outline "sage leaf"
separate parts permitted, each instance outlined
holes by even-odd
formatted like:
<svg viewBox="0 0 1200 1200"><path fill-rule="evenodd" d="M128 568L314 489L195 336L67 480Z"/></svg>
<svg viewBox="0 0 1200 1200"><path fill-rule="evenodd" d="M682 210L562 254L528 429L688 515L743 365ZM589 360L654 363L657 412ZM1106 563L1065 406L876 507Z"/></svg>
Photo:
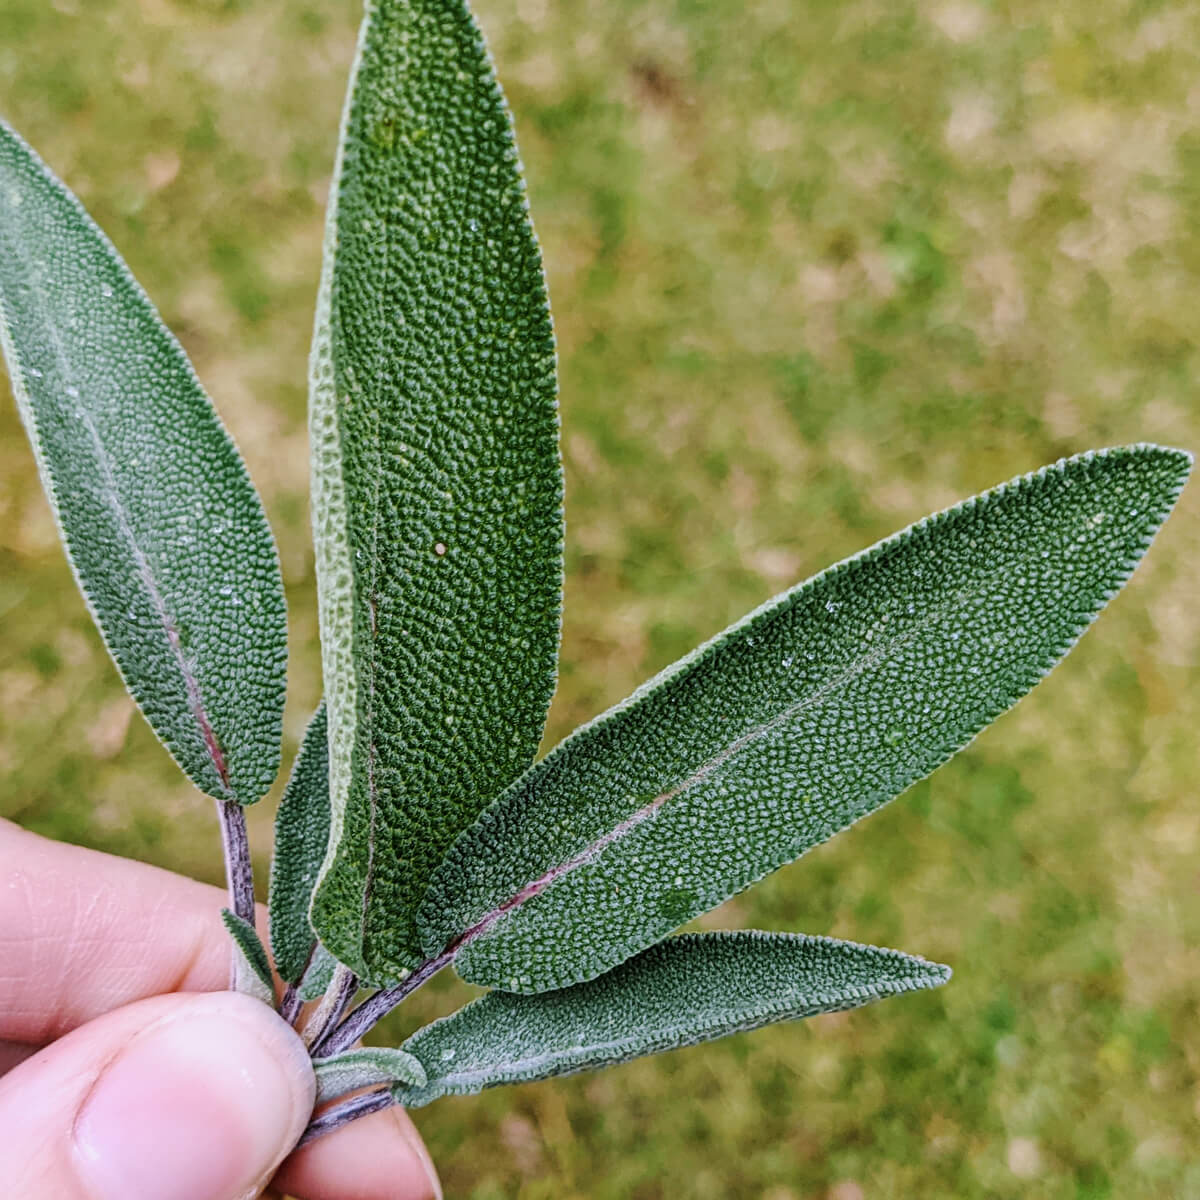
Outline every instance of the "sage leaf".
<svg viewBox="0 0 1200 1200"><path fill-rule="evenodd" d="M321 1103L333 1100L358 1089L376 1085L393 1083L423 1088L427 1082L426 1073L420 1061L402 1049L373 1047L354 1050L328 1058L313 1060L313 1066L317 1087L316 1103Z"/></svg>
<svg viewBox="0 0 1200 1200"><path fill-rule="evenodd" d="M277 972L287 983L299 983L313 954L316 937L308 915L311 899L329 838L329 766L326 711L323 701L309 722L277 812L269 894L270 938Z"/></svg>
<svg viewBox="0 0 1200 1200"><path fill-rule="evenodd" d="M1041 679L1073 644L1130 574L1183 487L1192 460L1181 451L1144 445L1087 453L1024 476L923 521L775 598L643 686L631 697L567 738L507 791L460 838L435 876L420 915L427 954L454 954L458 972L473 982L525 993L560 987L600 974L882 805L944 762Z"/></svg>
<svg viewBox="0 0 1200 1200"><path fill-rule="evenodd" d="M299 993L301 1001L306 1002L322 998L331 984L338 965L337 960L318 942L312 960L299 983Z"/></svg>
<svg viewBox="0 0 1200 1200"><path fill-rule="evenodd" d="M592 981L530 997L495 990L411 1036L403 1046L425 1065L428 1084L397 1087L394 1095L407 1107L422 1106L441 1096L470 1094L492 1086L526 1082L614 1064L782 1021L851 1008L906 991L939 986L951 977L949 968L895 951L819 937L753 932L687 934L672 937Z"/></svg>
<svg viewBox="0 0 1200 1200"><path fill-rule="evenodd" d="M334 955L368 982L393 981L421 960L414 915L432 873L459 831L533 760L553 688L560 622L563 521L553 338L539 251L531 226L509 114L478 30L462 0L378 0L368 6L347 102L331 199L310 371L313 514L325 690L330 726L332 839L311 915L320 938Z"/></svg>
<svg viewBox="0 0 1200 1200"><path fill-rule="evenodd" d="M10 127L0 122L0 338L17 401L75 577L125 683L156 733L198 788L219 799L253 803L269 788L278 769L286 657L286 617L281 575L272 535L246 469L179 345L113 247L75 198Z"/></svg>
<svg viewBox="0 0 1200 1200"><path fill-rule="evenodd" d="M224 924L234 942L240 957L238 965L238 991L243 991L272 1006L275 998L274 983L270 963L265 949L254 927L227 908L222 908L221 915Z"/></svg>

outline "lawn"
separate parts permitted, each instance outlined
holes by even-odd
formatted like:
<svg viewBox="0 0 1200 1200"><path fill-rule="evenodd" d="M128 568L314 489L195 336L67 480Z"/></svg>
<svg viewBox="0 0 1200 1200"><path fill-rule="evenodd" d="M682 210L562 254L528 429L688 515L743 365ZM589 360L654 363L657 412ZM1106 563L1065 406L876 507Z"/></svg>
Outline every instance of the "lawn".
<svg viewBox="0 0 1200 1200"><path fill-rule="evenodd" d="M560 349L568 527L567 592L561 678L546 745L766 597L935 509L1070 452L1145 439L1200 450L1200 72L1200 10L1180 3L754 0L477 0L514 112L548 271ZM1194 483L1131 585L1057 674L952 764L873 818L705 918L700 924L826 933L920 953L956 968L947 988L574 1078L439 1102L416 1115L452 1197L610 1200L1200 1197L1200 809L1195 794L1200 698L1200 486ZM178 332L251 466L279 538L291 620L290 749L320 694L313 569L308 527L305 374L328 176L359 6L347 0L4 0L0 20L0 109L84 199ZM190 788L134 712L74 590L15 410L0 402L0 814L42 832L217 880L220 855L209 802ZM389 1031L396 1036L459 1003L468 989L446 977L422 992ZM265 883L274 797L250 813Z"/></svg>

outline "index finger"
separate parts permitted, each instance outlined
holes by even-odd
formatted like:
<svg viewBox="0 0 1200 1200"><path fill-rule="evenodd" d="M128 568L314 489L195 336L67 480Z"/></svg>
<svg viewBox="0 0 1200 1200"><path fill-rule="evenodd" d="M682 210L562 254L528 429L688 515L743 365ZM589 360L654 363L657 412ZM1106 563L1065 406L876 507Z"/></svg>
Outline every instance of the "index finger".
<svg viewBox="0 0 1200 1200"><path fill-rule="evenodd" d="M112 1009L164 992L216 990L227 986L231 945L220 920L220 908L227 902L223 891L142 863L44 839L0 819L0 1040L41 1045Z"/></svg>

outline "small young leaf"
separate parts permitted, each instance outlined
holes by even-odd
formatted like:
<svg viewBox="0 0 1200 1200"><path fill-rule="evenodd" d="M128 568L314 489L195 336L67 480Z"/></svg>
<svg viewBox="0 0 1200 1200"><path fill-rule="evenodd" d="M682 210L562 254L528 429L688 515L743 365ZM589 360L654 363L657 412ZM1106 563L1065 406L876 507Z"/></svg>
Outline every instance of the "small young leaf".
<svg viewBox="0 0 1200 1200"><path fill-rule="evenodd" d="M351 1091L375 1085L393 1083L423 1088L427 1082L426 1073L420 1061L402 1049L372 1047L354 1050L333 1057L313 1060L313 1068L317 1084L317 1103L334 1100Z"/></svg>
<svg viewBox="0 0 1200 1200"><path fill-rule="evenodd" d="M880 806L945 761L1046 675L1128 577L1176 499L1189 471L1190 456L1177 450L1140 446L1084 454L1008 483L907 529L778 597L653 679L630 698L569 737L518 781L460 838L435 876L420 915L427 954L457 949L456 968L470 981L526 993L560 987L600 974Z"/></svg>
<svg viewBox="0 0 1200 1200"><path fill-rule="evenodd" d="M559 634L563 528L553 339L539 251L531 228L509 114L478 31L463 0L378 0L368 6L347 103L331 201L310 371L313 519L331 760L332 841L312 909L313 924L332 953L368 982L394 980L421 960L413 915L434 869L455 837L534 758L552 691Z"/></svg>
<svg viewBox="0 0 1200 1200"><path fill-rule="evenodd" d="M275 840L269 891L270 937L277 971L285 981L298 984L312 955L316 937L308 915L312 894L327 847L329 832L329 779L326 710L323 701L310 720L276 815Z"/></svg>
<svg viewBox="0 0 1200 1200"><path fill-rule="evenodd" d="M782 1021L851 1008L913 989L937 987L950 977L949 968L895 951L818 937L749 932L673 936L593 981L531 997L495 991L412 1035L403 1046L424 1064L429 1083L396 1088L397 1099L412 1108L449 1094L471 1094L488 1087L530 1081L613 1064Z"/></svg>
<svg viewBox="0 0 1200 1200"><path fill-rule="evenodd" d="M299 985L299 995L302 1002L307 1002L321 998L329 988L338 965L337 961L323 946L318 943L310 963Z"/></svg>
<svg viewBox="0 0 1200 1200"><path fill-rule="evenodd" d="M240 987L236 990L244 990L266 1003L273 1004L275 996L273 979L269 960L265 949L255 929L247 922L227 908L221 908L222 919L241 956L241 965L249 970L239 972L240 980L248 982L250 986L246 988Z"/></svg>
<svg viewBox="0 0 1200 1200"><path fill-rule="evenodd" d="M286 655L285 600L274 542L245 467L177 343L113 247L75 198L11 129L0 121L0 338L19 408L77 580L125 682L155 731L196 786L219 799L252 803L269 788L278 769Z"/></svg>

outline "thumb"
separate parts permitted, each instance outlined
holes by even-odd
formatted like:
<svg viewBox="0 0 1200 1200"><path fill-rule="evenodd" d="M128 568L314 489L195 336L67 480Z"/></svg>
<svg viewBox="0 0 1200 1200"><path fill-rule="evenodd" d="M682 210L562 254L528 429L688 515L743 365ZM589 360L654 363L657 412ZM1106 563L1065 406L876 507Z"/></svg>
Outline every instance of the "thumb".
<svg viewBox="0 0 1200 1200"><path fill-rule="evenodd" d="M304 1130L314 1103L314 1083L307 1053L293 1030L261 1002L233 993L161 995L123 1008L88 1023L37 1054L0 1079L0 1195L21 1200L233 1200L256 1196Z"/></svg>

